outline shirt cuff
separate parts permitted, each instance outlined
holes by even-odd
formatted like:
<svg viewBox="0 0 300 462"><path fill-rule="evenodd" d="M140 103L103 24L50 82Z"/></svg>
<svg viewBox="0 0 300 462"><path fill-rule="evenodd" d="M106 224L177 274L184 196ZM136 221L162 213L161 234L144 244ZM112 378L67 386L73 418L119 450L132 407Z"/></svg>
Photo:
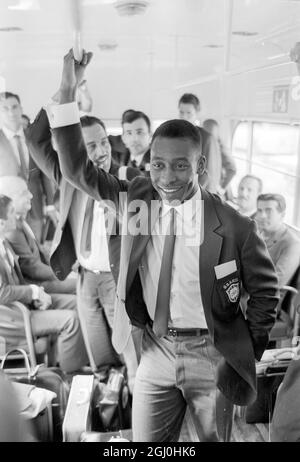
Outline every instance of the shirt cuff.
<svg viewBox="0 0 300 462"><path fill-rule="evenodd" d="M32 300L38 300L39 298L39 286L32 284L30 284L30 287L32 291Z"/></svg>
<svg viewBox="0 0 300 462"><path fill-rule="evenodd" d="M52 104L47 107L47 112L50 126L52 129L55 128L67 126L80 123L80 116L78 107L77 102L70 102L72 103L60 104Z"/></svg>

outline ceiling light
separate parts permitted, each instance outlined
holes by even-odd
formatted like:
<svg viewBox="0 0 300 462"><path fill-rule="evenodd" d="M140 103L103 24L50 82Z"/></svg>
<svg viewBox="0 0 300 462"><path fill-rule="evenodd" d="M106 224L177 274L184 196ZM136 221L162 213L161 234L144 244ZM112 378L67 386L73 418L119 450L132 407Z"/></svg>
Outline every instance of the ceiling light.
<svg viewBox="0 0 300 462"><path fill-rule="evenodd" d="M246 37L254 36L258 35L258 32L242 31L233 31L232 34L234 35Z"/></svg>
<svg viewBox="0 0 300 462"><path fill-rule="evenodd" d="M22 31L24 30L20 27L12 26L8 27L0 27L0 32L9 32Z"/></svg>
<svg viewBox="0 0 300 462"><path fill-rule="evenodd" d="M30 11L35 10L40 10L40 7L39 0L18 0L18 2L14 5L10 5L9 4L8 9L13 10Z"/></svg>
<svg viewBox="0 0 300 462"><path fill-rule="evenodd" d="M114 5L118 12L120 16L131 16L140 14L144 14L149 4L149 0L116 0L115 4Z"/></svg>
<svg viewBox="0 0 300 462"><path fill-rule="evenodd" d="M202 46L205 48L217 49L224 48L224 46L219 44L209 44Z"/></svg>
<svg viewBox="0 0 300 462"><path fill-rule="evenodd" d="M115 40L111 40L111 39L106 40L102 39L104 40L99 41L98 46L101 51L111 51L115 50L118 46L118 44Z"/></svg>

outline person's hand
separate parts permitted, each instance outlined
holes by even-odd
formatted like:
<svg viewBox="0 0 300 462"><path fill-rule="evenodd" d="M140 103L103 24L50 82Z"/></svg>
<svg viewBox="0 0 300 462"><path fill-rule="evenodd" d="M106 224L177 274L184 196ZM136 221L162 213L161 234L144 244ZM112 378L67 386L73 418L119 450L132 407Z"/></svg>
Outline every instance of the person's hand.
<svg viewBox="0 0 300 462"><path fill-rule="evenodd" d="M292 49L291 48L290 55L291 61L295 62L296 63L300 63L300 42L297 42Z"/></svg>
<svg viewBox="0 0 300 462"><path fill-rule="evenodd" d="M65 55L64 60L60 90L59 92L61 99L67 96L72 96L72 100L75 100L76 91L78 87L78 85L82 82L85 70L87 66L91 60L93 54L90 52L86 53L83 49L83 54L82 59L80 63L76 61L74 57L73 51L72 49Z"/></svg>
<svg viewBox="0 0 300 462"><path fill-rule="evenodd" d="M50 295L45 292L43 287L40 287L39 290L39 297L34 303L35 307L39 310L47 310L52 304L52 300Z"/></svg>

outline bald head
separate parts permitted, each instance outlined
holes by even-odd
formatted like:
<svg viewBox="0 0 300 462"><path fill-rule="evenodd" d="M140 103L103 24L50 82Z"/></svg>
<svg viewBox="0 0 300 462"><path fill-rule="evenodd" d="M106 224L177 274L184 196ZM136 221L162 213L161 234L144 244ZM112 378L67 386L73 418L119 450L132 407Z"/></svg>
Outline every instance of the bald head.
<svg viewBox="0 0 300 462"><path fill-rule="evenodd" d="M32 195L28 188L26 182L21 177L13 176L4 176L0 178L0 194L4 194L12 199L16 214L21 216L25 218L27 214L31 207L31 203Z"/></svg>

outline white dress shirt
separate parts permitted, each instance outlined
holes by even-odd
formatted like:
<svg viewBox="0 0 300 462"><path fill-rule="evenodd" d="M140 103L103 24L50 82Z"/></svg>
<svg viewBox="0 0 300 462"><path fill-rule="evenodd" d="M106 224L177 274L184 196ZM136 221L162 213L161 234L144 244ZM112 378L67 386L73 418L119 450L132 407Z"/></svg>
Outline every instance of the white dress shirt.
<svg viewBox="0 0 300 462"><path fill-rule="evenodd" d="M20 140L22 145L25 158L26 167L29 168L29 153L24 134L23 128L21 128L16 132L14 132L6 127L3 126L2 129L11 146L17 161L18 165L21 166L19 152L16 139L14 138L17 134L20 138Z"/></svg>
<svg viewBox="0 0 300 462"><path fill-rule="evenodd" d="M181 328L207 328L200 289L200 279L199 264L200 250L203 234L203 227L201 191L199 190L191 199L176 207L176 236L173 260L173 267L171 283L169 327ZM151 319L153 320L156 306L157 290L164 243L164 234L168 227L170 219L170 206L164 203L160 216L155 225L152 234L142 258L139 270L143 291L144 299Z"/></svg>
<svg viewBox="0 0 300 462"><path fill-rule="evenodd" d="M83 224L88 196L86 196L82 201L82 196L75 192L70 210L70 217L71 227L73 231L73 237L75 244L77 258L82 267L91 271L96 271L109 272L111 271L109 259L108 242L105 224L105 218L104 209L99 202L95 201L93 209L93 220L91 236L91 255L87 258L83 257L80 252L80 247Z"/></svg>

